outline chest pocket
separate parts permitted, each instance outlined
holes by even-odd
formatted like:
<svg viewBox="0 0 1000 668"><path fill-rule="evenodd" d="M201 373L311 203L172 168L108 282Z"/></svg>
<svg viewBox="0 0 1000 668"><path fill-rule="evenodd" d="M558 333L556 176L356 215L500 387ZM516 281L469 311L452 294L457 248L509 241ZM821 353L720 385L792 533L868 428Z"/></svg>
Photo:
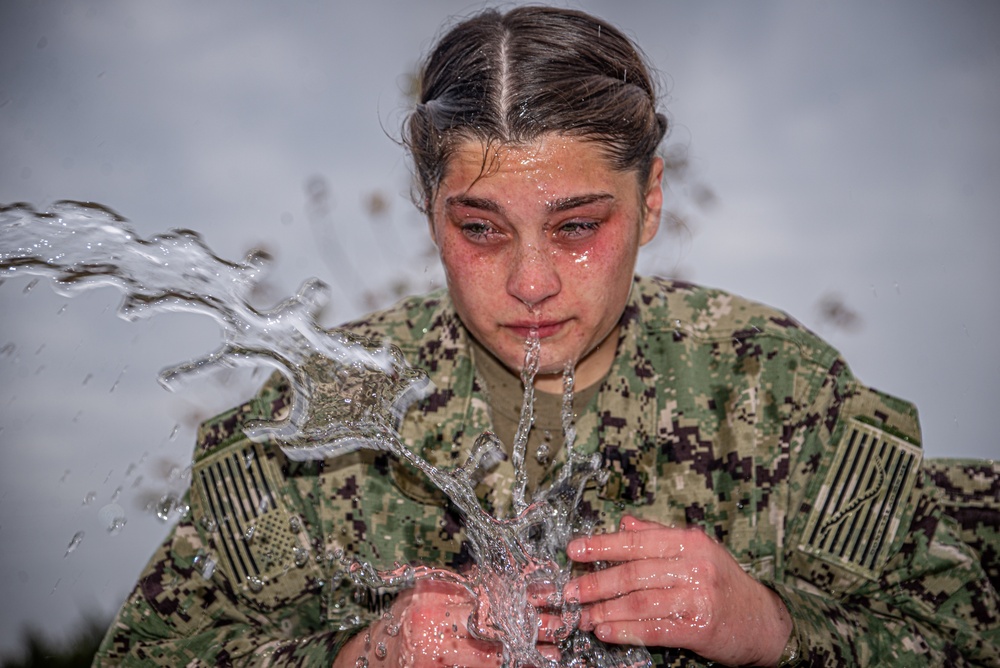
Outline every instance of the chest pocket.
<svg viewBox="0 0 1000 668"><path fill-rule="evenodd" d="M191 493L192 512L200 518L199 529L215 551L219 570L234 590L261 609L268 610L282 606L315 588L321 577L310 552L309 538L301 517L291 512L282 488L280 472L275 461L265 453L265 446L243 439L200 460L193 467Z"/></svg>

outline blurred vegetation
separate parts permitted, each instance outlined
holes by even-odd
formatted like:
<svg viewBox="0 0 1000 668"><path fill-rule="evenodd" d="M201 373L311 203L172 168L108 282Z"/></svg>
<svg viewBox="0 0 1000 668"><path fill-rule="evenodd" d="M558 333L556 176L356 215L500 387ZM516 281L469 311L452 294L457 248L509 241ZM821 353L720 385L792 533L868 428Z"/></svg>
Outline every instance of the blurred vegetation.
<svg viewBox="0 0 1000 668"><path fill-rule="evenodd" d="M49 637L41 630L35 627L27 627L24 632L21 651L17 654L0 658L0 668L88 668L111 621L93 614L87 616L67 639L56 641Z"/></svg>

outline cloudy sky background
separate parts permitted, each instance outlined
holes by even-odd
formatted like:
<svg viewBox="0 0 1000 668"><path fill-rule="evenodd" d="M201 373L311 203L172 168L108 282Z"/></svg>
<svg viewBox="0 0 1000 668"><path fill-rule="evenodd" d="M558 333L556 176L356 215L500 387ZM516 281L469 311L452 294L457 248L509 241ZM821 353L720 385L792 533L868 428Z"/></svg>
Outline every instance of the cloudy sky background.
<svg viewBox="0 0 1000 668"><path fill-rule="evenodd" d="M1000 298L1000 131L1000 5L988 2L697 3L592 1L571 4L600 14L635 36L662 75L674 143L688 148L692 178L672 193L690 217L687 231L662 237L642 258L643 269L725 288L787 310L839 347L862 380L918 404L929 456L1000 456L992 414L1000 397ZM442 277L408 197L409 173L397 137L409 72L448 19L475 11L481 4L436 0L418 3L88 2L3 3L0 13L0 203L24 201L42 209L60 198L99 202L126 216L144 238L177 226L198 230L219 256L235 261L260 246L275 256L261 303L291 294L303 279L316 275L333 284L329 326L389 300L401 286L420 292ZM219 344L218 329L207 317L173 313L130 324L114 316L120 295L108 287L68 299L20 277L0 285L0 601L0 657L13 651L26 622L61 636L89 610L111 616L169 526L144 507L152 500L184 489L196 422L243 399L259 381L245 373L199 381L182 393L169 394L155 382L158 369L209 352ZM818 306L831 296L857 314L853 327L837 326ZM692 205L691 183L707 184L717 198L708 209ZM116 535L106 529L116 513L128 521ZM81 530L84 536L72 554L66 548Z"/></svg>

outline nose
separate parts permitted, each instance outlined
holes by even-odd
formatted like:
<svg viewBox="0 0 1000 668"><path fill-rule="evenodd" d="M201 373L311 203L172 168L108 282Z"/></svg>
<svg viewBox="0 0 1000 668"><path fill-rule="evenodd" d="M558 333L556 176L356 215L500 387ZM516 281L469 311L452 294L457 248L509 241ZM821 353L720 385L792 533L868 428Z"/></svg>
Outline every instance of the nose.
<svg viewBox="0 0 1000 668"><path fill-rule="evenodd" d="M510 264L506 287L509 294L531 308L561 291L561 280L553 259L550 253L535 244L526 244L518 247Z"/></svg>

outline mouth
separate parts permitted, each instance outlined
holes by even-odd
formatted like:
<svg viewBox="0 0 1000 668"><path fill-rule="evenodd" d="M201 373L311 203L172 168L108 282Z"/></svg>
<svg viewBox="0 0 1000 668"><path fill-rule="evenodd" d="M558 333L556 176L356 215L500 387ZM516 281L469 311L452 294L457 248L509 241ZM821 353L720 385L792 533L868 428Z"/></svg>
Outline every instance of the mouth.
<svg viewBox="0 0 1000 668"><path fill-rule="evenodd" d="M525 323L514 323L505 325L506 329L519 338L526 339L534 334L540 339L544 339L555 335L561 331L569 321L563 320L561 321L535 322Z"/></svg>

